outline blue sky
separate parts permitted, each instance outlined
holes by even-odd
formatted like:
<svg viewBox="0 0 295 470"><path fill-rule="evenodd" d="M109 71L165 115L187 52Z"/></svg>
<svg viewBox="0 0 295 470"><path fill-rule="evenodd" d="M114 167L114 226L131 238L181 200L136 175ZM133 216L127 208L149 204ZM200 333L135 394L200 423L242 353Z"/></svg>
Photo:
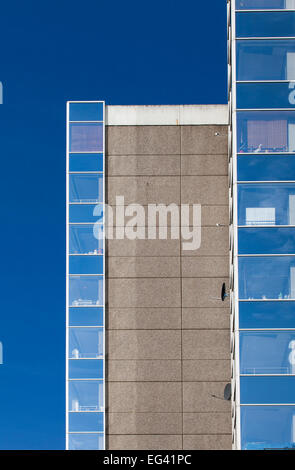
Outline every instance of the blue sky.
<svg viewBox="0 0 295 470"><path fill-rule="evenodd" d="M144 2L136 0L86 0L34 1L12 0L1 4L0 31L0 76L4 89L4 104L0 106L0 146L2 174L0 189L1 219L1 254L0 290L1 299L0 338L4 346L4 365L0 366L0 449L64 449L65 285L65 100L105 100L107 104L218 104L227 102L226 89L226 0L197 1L151 0Z"/></svg>

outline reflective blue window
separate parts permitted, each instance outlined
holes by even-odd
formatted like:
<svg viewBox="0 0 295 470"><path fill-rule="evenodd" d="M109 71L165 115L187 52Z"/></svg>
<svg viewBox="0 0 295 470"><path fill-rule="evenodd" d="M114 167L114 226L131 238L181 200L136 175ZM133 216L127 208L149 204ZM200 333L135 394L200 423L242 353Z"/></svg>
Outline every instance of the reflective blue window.
<svg viewBox="0 0 295 470"><path fill-rule="evenodd" d="M103 358L103 328L71 327L69 330L69 349L68 354L70 359L98 359Z"/></svg>
<svg viewBox="0 0 295 470"><path fill-rule="evenodd" d="M236 16L236 36L241 38L244 37L291 37L295 36L295 12L287 12L283 11L281 12L259 12L237 13Z"/></svg>
<svg viewBox="0 0 295 470"><path fill-rule="evenodd" d="M89 434L85 433L80 434L78 433L74 433L68 435L69 443L69 450L104 450L104 436L100 434L93 433Z"/></svg>
<svg viewBox="0 0 295 470"><path fill-rule="evenodd" d="M103 413L92 413L69 412L69 432L76 432L74 431L83 432L92 432L97 431L95 432L103 431L104 422L104 418Z"/></svg>
<svg viewBox="0 0 295 470"><path fill-rule="evenodd" d="M238 181L286 181L291 180L295 181L295 156L291 155L252 154L251 155L246 154L244 155L239 155L237 160L238 174Z"/></svg>
<svg viewBox="0 0 295 470"><path fill-rule="evenodd" d="M238 244L239 254L295 254L295 227L290 228L286 227L280 228L275 227L257 228L251 227L253 228L239 228L238 233Z"/></svg>
<svg viewBox="0 0 295 470"><path fill-rule="evenodd" d="M69 365L69 379L103 379L103 359L71 359L68 361Z"/></svg>
<svg viewBox="0 0 295 470"><path fill-rule="evenodd" d="M67 125L69 140L67 150L68 183L67 188L67 208L69 221L67 235L67 275L68 281L66 326L67 330L67 411L67 448L78 450L104 449L104 389L105 385L104 310L104 291L105 287L104 266L104 133L104 102L70 102Z"/></svg>
<svg viewBox="0 0 295 470"><path fill-rule="evenodd" d="M295 374L295 331L244 331L240 333L240 373L253 375L262 374Z"/></svg>
<svg viewBox="0 0 295 470"><path fill-rule="evenodd" d="M237 52L237 81L268 80L295 80L295 40L280 40L238 40L236 44Z"/></svg>
<svg viewBox="0 0 295 470"><path fill-rule="evenodd" d="M69 278L69 305L74 307L83 306L103 306L103 286L104 282L102 277L94 276L78 276L71 275Z"/></svg>
<svg viewBox="0 0 295 470"><path fill-rule="evenodd" d="M72 203L77 203L81 202L90 203L103 202L103 175L79 174L69 174L69 201Z"/></svg>
<svg viewBox="0 0 295 470"><path fill-rule="evenodd" d="M70 110L69 121L103 121L103 103L93 103L95 102L88 103L82 102L84 103L70 103Z"/></svg>
<svg viewBox="0 0 295 470"><path fill-rule="evenodd" d="M238 83L236 87L237 93L237 108L242 109L289 108L295 108L295 83Z"/></svg>
<svg viewBox="0 0 295 470"><path fill-rule="evenodd" d="M236 0L236 9L239 10L248 10L252 9L256 10L265 9L295 9L295 1L293 0Z"/></svg>
<svg viewBox="0 0 295 470"><path fill-rule="evenodd" d="M295 111L239 111L237 114L237 148L238 152L247 153L258 153L262 152L275 153L280 152L284 153L289 152L295 152Z"/></svg>
<svg viewBox="0 0 295 470"><path fill-rule="evenodd" d="M69 326L103 326L103 317L104 311L103 307L70 307L69 310Z"/></svg>
<svg viewBox="0 0 295 470"><path fill-rule="evenodd" d="M98 256L74 255L69 257L69 274L103 274L104 268L104 263L103 256Z"/></svg>
<svg viewBox="0 0 295 470"><path fill-rule="evenodd" d="M295 406L241 406L242 449L254 450L257 449L284 449L295 448Z"/></svg>
<svg viewBox="0 0 295 470"><path fill-rule="evenodd" d="M71 225L69 228L69 254L80 254L99 255L103 254L103 240L95 237L95 225Z"/></svg>
<svg viewBox="0 0 295 470"><path fill-rule="evenodd" d="M69 127L70 131L70 152L103 152L103 123L70 123Z"/></svg>
<svg viewBox="0 0 295 470"><path fill-rule="evenodd" d="M239 184L238 189L238 221L239 225L265 225L269 226L274 225L295 225L295 183L268 183L263 184Z"/></svg>
<svg viewBox="0 0 295 470"><path fill-rule="evenodd" d="M254 328L295 328L295 303L292 301L270 302L272 301L253 301L247 302L239 302L239 325L241 329Z"/></svg>
<svg viewBox="0 0 295 470"><path fill-rule="evenodd" d="M94 223L103 221L103 204L85 204L81 205L77 204L78 205L69 205L69 223Z"/></svg>
<svg viewBox="0 0 295 470"><path fill-rule="evenodd" d="M103 381L99 381L93 380L89 381L85 380L72 380L68 382L69 390L69 411L81 412L84 411L104 411L103 383Z"/></svg>
<svg viewBox="0 0 295 470"><path fill-rule="evenodd" d="M248 377L244 376L240 378L240 398L241 404L295 404L295 376L276 376L270 377L254 376Z"/></svg>
<svg viewBox="0 0 295 470"><path fill-rule="evenodd" d="M275 256L263 257L258 256L254 257L239 257L239 295L240 299L280 299L295 299L295 256Z"/></svg>
<svg viewBox="0 0 295 470"><path fill-rule="evenodd" d="M72 172L76 172L99 171L103 171L103 154L99 153L93 153L89 154L85 153L72 153L69 157L69 170Z"/></svg>

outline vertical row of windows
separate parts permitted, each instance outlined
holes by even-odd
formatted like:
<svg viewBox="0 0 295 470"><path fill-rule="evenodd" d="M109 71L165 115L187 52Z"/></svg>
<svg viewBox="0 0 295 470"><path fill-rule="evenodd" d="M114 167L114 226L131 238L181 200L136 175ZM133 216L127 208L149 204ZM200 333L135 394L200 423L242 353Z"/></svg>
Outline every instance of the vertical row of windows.
<svg viewBox="0 0 295 470"><path fill-rule="evenodd" d="M235 336L239 341L234 355L238 363L237 388L239 392L237 402L239 445L241 449L295 448L295 221L295 10L295 2L284 0L235 0L235 14L233 73L235 148L234 160L236 165L235 171L234 192L236 199L236 213L234 221L236 237L235 267L238 275L235 285L236 311Z"/></svg>
<svg viewBox="0 0 295 470"><path fill-rule="evenodd" d="M68 135L67 158L67 352L66 401L67 405L66 430L66 448L72 450L99 450L105 448L105 370L104 359L105 355L104 312L105 271L103 225L104 189L104 102L69 102L68 106L67 131Z"/></svg>

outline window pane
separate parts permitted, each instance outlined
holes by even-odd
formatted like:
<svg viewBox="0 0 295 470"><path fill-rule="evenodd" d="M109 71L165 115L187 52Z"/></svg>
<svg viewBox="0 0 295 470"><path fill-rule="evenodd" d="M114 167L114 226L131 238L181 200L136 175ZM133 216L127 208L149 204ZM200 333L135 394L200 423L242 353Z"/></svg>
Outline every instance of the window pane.
<svg viewBox="0 0 295 470"><path fill-rule="evenodd" d="M274 225L295 225L295 183L279 183L277 184L239 184L238 191L238 221L239 225L265 225L269 226Z"/></svg>
<svg viewBox="0 0 295 470"><path fill-rule="evenodd" d="M95 358L99 359L103 357L103 328L69 328L69 357L73 359L80 359Z"/></svg>
<svg viewBox="0 0 295 470"><path fill-rule="evenodd" d="M291 299L295 299L295 256L289 256L277 257L239 257L239 293L240 299Z"/></svg>
<svg viewBox="0 0 295 470"><path fill-rule="evenodd" d="M69 381L69 411L104 411L103 386L103 381L85 381Z"/></svg>
<svg viewBox="0 0 295 470"><path fill-rule="evenodd" d="M69 161L69 167L70 171L76 172L83 171L103 171L103 154L95 154L97 153L89 154L84 154L78 153L76 154L70 154Z"/></svg>
<svg viewBox="0 0 295 470"><path fill-rule="evenodd" d="M68 361L69 365L69 379L103 379L103 359L71 359Z"/></svg>
<svg viewBox="0 0 295 470"><path fill-rule="evenodd" d="M92 152L90 151L103 152L103 123L70 123L70 152Z"/></svg>
<svg viewBox="0 0 295 470"><path fill-rule="evenodd" d="M103 274L104 265L103 261L103 256L95 256L93 255L89 256L81 255L82 256L77 255L73 255L69 257L69 274Z"/></svg>
<svg viewBox="0 0 295 470"><path fill-rule="evenodd" d="M70 112L69 121L103 121L103 103L87 103L70 103L69 108L70 108Z"/></svg>
<svg viewBox="0 0 295 470"><path fill-rule="evenodd" d="M240 370L241 374L250 374L254 375L261 374L295 374L295 331L267 331L269 332L261 331L244 331L240 333Z"/></svg>
<svg viewBox="0 0 295 470"><path fill-rule="evenodd" d="M253 228L239 228L238 233L238 248L240 254L295 254L295 228L276 228L272 227L264 228Z"/></svg>
<svg viewBox="0 0 295 470"><path fill-rule="evenodd" d="M94 231L95 225L69 225L69 250L70 254L84 254L99 255L103 254L103 239L98 240L95 236Z"/></svg>
<svg viewBox="0 0 295 470"><path fill-rule="evenodd" d="M77 433L73 434L69 434L69 450L103 450L104 448L104 436L100 434L88 434L84 433L82 434Z"/></svg>
<svg viewBox="0 0 295 470"><path fill-rule="evenodd" d="M103 307L71 307L69 310L69 322L70 326L103 326Z"/></svg>
<svg viewBox="0 0 295 470"><path fill-rule="evenodd" d="M103 175L92 175L70 174L69 177L69 201L73 203L83 202L90 203L103 202Z"/></svg>
<svg viewBox="0 0 295 470"><path fill-rule="evenodd" d="M69 205L69 219L70 223L94 223L103 221L103 204L95 204L90 205L86 204L81 205L77 204L78 205Z"/></svg>
<svg viewBox="0 0 295 470"><path fill-rule="evenodd" d="M259 9L291 9L295 8L295 0L236 0L236 10Z"/></svg>
<svg viewBox="0 0 295 470"><path fill-rule="evenodd" d="M241 419L242 449L287 449L295 447L295 406L241 406Z"/></svg>
<svg viewBox="0 0 295 470"><path fill-rule="evenodd" d="M253 12L248 13L236 13L236 37L290 37L295 36L295 12Z"/></svg>
<svg viewBox="0 0 295 470"><path fill-rule="evenodd" d="M262 154L254 155L256 154L248 155L238 155L238 181L272 181L276 180L280 181L295 180L295 156L291 155L278 155Z"/></svg>
<svg viewBox="0 0 295 470"><path fill-rule="evenodd" d="M88 306L103 305L103 280L101 277L93 276L70 276L69 285L69 305L74 307L81 306Z"/></svg>
<svg viewBox="0 0 295 470"><path fill-rule="evenodd" d="M270 377L244 377L246 376L240 378L240 388L241 404L294 404L295 400L295 376L275 377L276 376Z"/></svg>
<svg viewBox="0 0 295 470"><path fill-rule="evenodd" d="M294 111L239 111L237 114L237 151L243 153L256 153L261 152L278 153L295 152L295 115Z"/></svg>
<svg viewBox="0 0 295 470"><path fill-rule="evenodd" d="M248 40L246 41L238 40L236 44L237 50L237 80L241 81L262 80L291 80L295 79L295 40Z"/></svg>
<svg viewBox="0 0 295 470"><path fill-rule="evenodd" d="M236 87L237 93L237 109L280 108L295 108L294 89L295 83L238 83Z"/></svg>
<svg viewBox="0 0 295 470"><path fill-rule="evenodd" d="M271 302L268 301L260 302L251 301L253 302L239 302L239 325L241 329L254 328L295 328L295 305L293 301Z"/></svg>
<svg viewBox="0 0 295 470"><path fill-rule="evenodd" d="M76 432L86 432L103 431L104 415L103 413L95 413L91 412L87 413L83 413L69 412L69 431L72 432L78 431Z"/></svg>

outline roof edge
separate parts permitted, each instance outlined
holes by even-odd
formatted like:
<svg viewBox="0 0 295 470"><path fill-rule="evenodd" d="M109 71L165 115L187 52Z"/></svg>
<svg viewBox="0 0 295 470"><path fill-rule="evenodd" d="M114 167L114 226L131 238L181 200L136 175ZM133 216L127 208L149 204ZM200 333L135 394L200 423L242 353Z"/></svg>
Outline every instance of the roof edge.
<svg viewBox="0 0 295 470"><path fill-rule="evenodd" d="M106 107L106 125L111 126L136 126L159 125L228 125L228 105L136 105L132 106L110 105Z"/></svg>

